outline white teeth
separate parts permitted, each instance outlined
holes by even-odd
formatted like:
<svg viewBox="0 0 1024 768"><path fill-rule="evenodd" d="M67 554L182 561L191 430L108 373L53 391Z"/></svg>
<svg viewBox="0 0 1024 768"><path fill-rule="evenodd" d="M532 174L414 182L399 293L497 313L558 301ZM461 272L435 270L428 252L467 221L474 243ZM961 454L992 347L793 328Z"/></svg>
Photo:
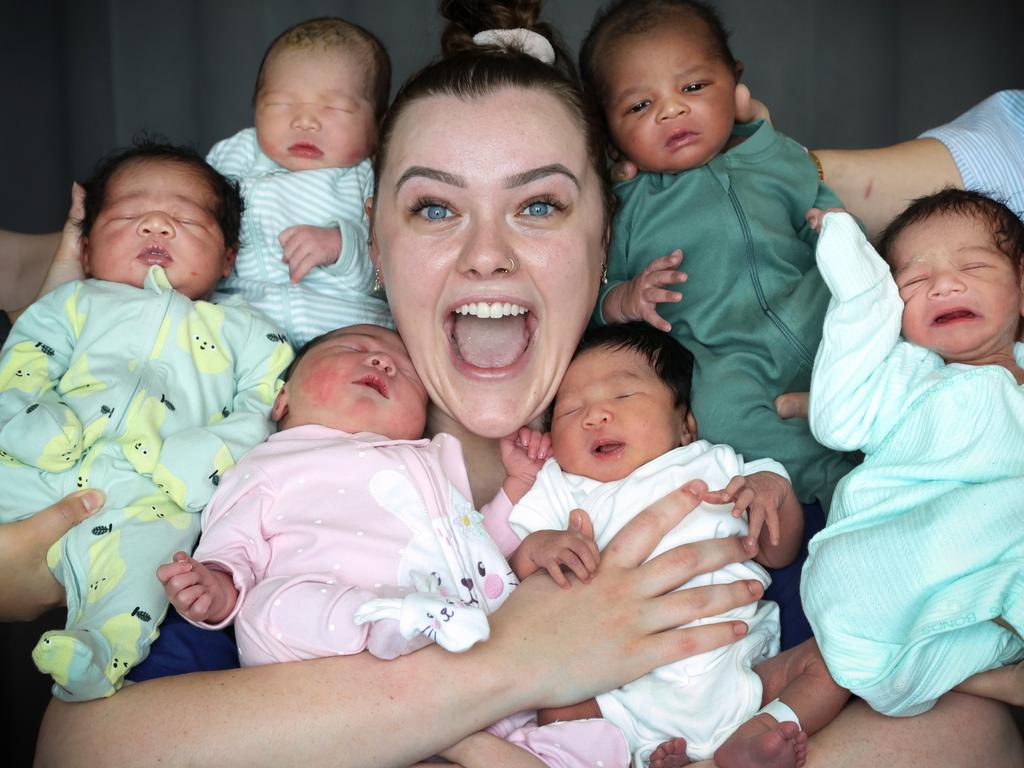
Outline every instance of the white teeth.
<svg viewBox="0 0 1024 768"><path fill-rule="evenodd" d="M481 318L499 318L507 316L517 316L528 312L527 308L507 302L502 303L498 302L489 304L485 302L477 302L475 303L468 303L460 306L454 310L457 314L475 316Z"/></svg>

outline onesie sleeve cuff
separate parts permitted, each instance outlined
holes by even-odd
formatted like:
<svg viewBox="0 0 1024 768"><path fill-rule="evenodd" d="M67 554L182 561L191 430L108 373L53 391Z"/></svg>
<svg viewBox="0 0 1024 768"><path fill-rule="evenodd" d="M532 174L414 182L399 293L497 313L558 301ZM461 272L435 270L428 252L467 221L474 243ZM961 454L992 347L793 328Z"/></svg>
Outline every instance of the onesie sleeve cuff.
<svg viewBox="0 0 1024 768"><path fill-rule="evenodd" d="M833 212L824 216L816 253L818 268L833 296L840 301L847 301L858 296L891 278L889 266L877 253L867 240L854 217L846 213Z"/></svg>

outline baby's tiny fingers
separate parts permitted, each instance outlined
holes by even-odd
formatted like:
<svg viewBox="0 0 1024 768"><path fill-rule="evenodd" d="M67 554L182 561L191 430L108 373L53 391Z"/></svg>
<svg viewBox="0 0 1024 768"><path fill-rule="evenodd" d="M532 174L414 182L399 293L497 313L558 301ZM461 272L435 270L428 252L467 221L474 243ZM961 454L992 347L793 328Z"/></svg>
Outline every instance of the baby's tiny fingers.
<svg viewBox="0 0 1024 768"><path fill-rule="evenodd" d="M568 589L570 587L570 583L562 571L560 563L553 561L546 566L546 570L551 577L560 587Z"/></svg>

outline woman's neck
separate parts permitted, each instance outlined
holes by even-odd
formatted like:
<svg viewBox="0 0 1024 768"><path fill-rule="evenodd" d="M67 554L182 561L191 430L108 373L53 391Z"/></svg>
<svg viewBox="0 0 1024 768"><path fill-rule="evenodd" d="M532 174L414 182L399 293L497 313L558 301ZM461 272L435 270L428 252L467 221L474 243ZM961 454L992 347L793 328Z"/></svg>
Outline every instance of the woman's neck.
<svg viewBox="0 0 1024 768"><path fill-rule="evenodd" d="M448 433L459 439L462 446L472 493L474 507L478 509L492 500L501 487L506 475L501 459L498 439L482 437L471 432L437 407L431 405L428 410L426 434L431 437L441 432Z"/></svg>

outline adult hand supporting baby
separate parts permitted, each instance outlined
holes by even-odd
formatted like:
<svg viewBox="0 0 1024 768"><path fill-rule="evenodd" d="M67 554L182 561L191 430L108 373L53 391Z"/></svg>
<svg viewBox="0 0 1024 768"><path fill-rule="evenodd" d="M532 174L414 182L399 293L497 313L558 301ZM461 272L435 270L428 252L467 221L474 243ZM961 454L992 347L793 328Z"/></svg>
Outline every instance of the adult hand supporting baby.
<svg viewBox="0 0 1024 768"><path fill-rule="evenodd" d="M58 286L73 280L83 279L85 276L82 258L84 244L82 237L81 226L85 213L85 189L75 181L71 190L71 202L67 217L61 233L61 237L43 283L37 295L42 296ZM16 310L8 310L8 316L13 324L24 310L24 308Z"/></svg>
<svg viewBox="0 0 1024 768"><path fill-rule="evenodd" d="M90 489L69 495L31 517L16 522L0 525L0 621L31 620L48 610L64 604L65 596L63 587L55 580L46 563L46 551L71 528L102 507L105 499L101 491Z"/></svg>
<svg viewBox="0 0 1024 768"><path fill-rule="evenodd" d="M226 671L165 677L126 687L109 699L75 704L53 701L43 723L36 756L38 766L144 763L133 740L101 738L95 726L144 718L147 753L171 764L227 765L407 765L438 752L507 715L524 709L571 704L622 685L657 666L733 642L747 631L743 622L724 622L679 629L680 625L752 602L761 596L761 586L744 581L672 591L695 576L752 557L737 537L687 544L644 562L667 531L696 506L699 496L680 488L639 513L610 543L591 582L562 589L543 573L528 578L491 617L491 638L463 653L449 653L434 645L387 663L363 654ZM237 707L237 701L246 701L246 717L222 717L224 707ZM252 739L252 722L273 723L263 739ZM431 728L416 727L425 711L432 714ZM179 706L184 699L196 702L196 707Z"/></svg>
<svg viewBox="0 0 1024 768"><path fill-rule="evenodd" d="M544 574L527 578L493 616L491 640L480 648L499 652L501 663L518 669L517 684L535 692L525 704L535 706L566 706L622 685L658 666L733 642L746 633L746 624L736 621L684 628L679 627L699 618L718 614L757 600L763 592L759 582L745 581L673 591L695 576L754 556L739 538L715 539L683 545L645 562L663 536L700 502L688 484L655 502L629 522L606 547L597 570L587 585L570 576L572 589L562 589Z"/></svg>

